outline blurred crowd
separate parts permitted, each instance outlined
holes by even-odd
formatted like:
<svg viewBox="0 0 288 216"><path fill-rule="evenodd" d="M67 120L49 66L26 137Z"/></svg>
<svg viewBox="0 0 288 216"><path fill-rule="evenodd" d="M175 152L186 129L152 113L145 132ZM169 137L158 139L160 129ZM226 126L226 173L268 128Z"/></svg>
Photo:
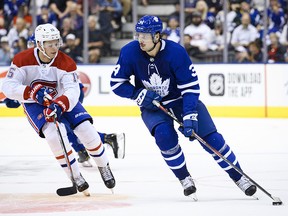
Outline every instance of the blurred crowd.
<svg viewBox="0 0 288 216"><path fill-rule="evenodd" d="M229 52L233 54L232 62L263 62L264 42L267 47L268 63L279 62L288 62L288 45L287 0L268 0L267 11L264 11L264 0L228 0L227 33L224 38L223 23L224 19L223 0L185 0L185 11L184 46L191 57L197 59L216 53L222 54L224 47L228 47ZM89 13L88 20L83 20L83 0L35 0L36 5L32 7L32 0L2 0L0 4L0 64L9 64L15 54L26 49L33 32L32 24L33 20L32 12L37 14L36 24L51 23L59 29L63 40L62 50L74 59L78 63L83 63L83 28L84 22L88 22L89 39L88 43L89 63L99 63L102 56L111 56L110 42L116 39L117 32L121 32L122 25L131 20L132 8L132 0L89 0ZM174 0L175 12L164 18L166 25L162 37L180 43L179 12L180 8L179 1ZM139 5L148 6L158 0L138 0ZM264 39L264 16L266 12L268 27L267 37Z"/></svg>

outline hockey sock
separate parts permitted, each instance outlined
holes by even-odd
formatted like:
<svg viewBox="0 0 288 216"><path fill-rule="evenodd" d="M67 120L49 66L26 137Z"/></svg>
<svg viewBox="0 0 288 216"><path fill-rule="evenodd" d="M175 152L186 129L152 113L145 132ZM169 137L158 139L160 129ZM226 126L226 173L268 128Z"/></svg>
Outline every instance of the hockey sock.
<svg viewBox="0 0 288 216"><path fill-rule="evenodd" d="M68 168L61 144L58 136L56 127L55 127L54 123L46 123L43 128L42 130L49 145L55 157L60 164L61 166L64 170L69 178L70 178L70 172ZM64 141L68 156L73 173L74 178L75 177L80 176L80 173L76 160L72 151L71 145L69 143L68 139L64 125L60 122L59 126L63 140Z"/></svg>
<svg viewBox="0 0 288 216"><path fill-rule="evenodd" d="M228 144L225 141L221 134L217 132L215 132L203 138L208 143L214 148L218 151L226 158L237 167L241 169L240 165L235 155ZM201 144L205 150L209 152L217 163L225 172L227 172L231 179L235 181L237 181L241 178L241 174L240 174L232 167L228 164L221 158L219 157L210 150L205 146Z"/></svg>
<svg viewBox="0 0 288 216"><path fill-rule="evenodd" d="M163 123L159 125L155 128L155 132L154 136L157 144L161 151L161 153L166 163L171 170L178 179L181 180L185 178L190 175L187 169L186 164L185 157L182 150L180 145L178 143L178 137L173 125L171 125Z"/></svg>
<svg viewBox="0 0 288 216"><path fill-rule="evenodd" d="M105 167L108 163L108 159L103 143L102 143L99 135L93 126L89 121L84 121L75 128L74 132L83 144L89 153L95 161L98 167Z"/></svg>

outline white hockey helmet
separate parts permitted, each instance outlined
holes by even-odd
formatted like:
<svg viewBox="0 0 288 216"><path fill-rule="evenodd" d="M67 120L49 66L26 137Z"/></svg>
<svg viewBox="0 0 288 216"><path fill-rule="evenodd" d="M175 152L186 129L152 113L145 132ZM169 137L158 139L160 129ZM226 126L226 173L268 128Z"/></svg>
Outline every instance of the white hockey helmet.
<svg viewBox="0 0 288 216"><path fill-rule="evenodd" d="M56 27L49 23L45 24L42 24L37 26L35 30L35 40L41 42L54 40L61 39L60 33L58 29Z"/></svg>
<svg viewBox="0 0 288 216"><path fill-rule="evenodd" d="M47 24L42 24L37 26L34 33L35 37L36 45L37 47L44 55L50 59L52 58L46 53L46 52L44 48L44 42L47 41L57 40L59 41L57 44L59 49L61 45L62 46L63 43L60 34L59 30L53 25L49 23L45 23ZM39 45L38 43L39 41Z"/></svg>

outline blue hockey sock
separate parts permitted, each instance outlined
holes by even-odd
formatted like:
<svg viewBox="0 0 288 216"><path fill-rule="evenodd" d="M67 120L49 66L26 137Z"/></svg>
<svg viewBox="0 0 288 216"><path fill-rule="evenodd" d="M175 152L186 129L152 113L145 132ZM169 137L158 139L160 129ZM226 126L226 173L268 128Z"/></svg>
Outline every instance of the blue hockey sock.
<svg viewBox="0 0 288 216"><path fill-rule="evenodd" d="M241 169L240 165L235 155L228 144L225 141L221 134L217 132L213 132L215 133L210 134L204 138L205 141L218 151L234 165L240 169ZM238 181L241 177L242 175L231 166L227 163L221 158L212 152L212 151L202 144L201 144L205 150L209 152L221 168L226 172L227 172L231 179L235 180L233 181Z"/></svg>
<svg viewBox="0 0 288 216"><path fill-rule="evenodd" d="M104 138L106 134L104 133L98 132L99 135L102 143L104 144L105 143Z"/></svg>
<svg viewBox="0 0 288 216"><path fill-rule="evenodd" d="M159 125L155 128L155 132L154 136L157 144L161 151L161 153L166 163L171 170L180 181L190 175L187 169L186 164L185 157L182 151L181 147L178 143L178 136L173 126L173 125L163 123Z"/></svg>

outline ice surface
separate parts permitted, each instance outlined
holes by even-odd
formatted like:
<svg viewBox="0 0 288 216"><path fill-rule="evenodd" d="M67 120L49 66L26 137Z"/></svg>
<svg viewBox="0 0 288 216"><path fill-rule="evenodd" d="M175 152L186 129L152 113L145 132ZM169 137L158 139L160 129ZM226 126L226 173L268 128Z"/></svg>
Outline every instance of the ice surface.
<svg viewBox="0 0 288 216"><path fill-rule="evenodd" d="M190 142L181 136L179 140L185 154L188 168L196 182L198 202L194 202L183 195L183 191L180 184L166 165L152 138L139 117L94 117L95 127L102 132L126 132L126 159L114 159L111 149L107 148L110 159L110 164L117 182L113 194L104 186L97 168L80 168L83 175L90 185L91 197L86 197L81 194L65 197L56 196L56 190L61 187L71 186L71 184L53 156L45 140L39 138L25 118L0 118L0 133L1 137L0 160L0 215L53 216L91 215L96 216L155 216L178 216L182 215L209 216L227 215L240 216L288 216L288 145L287 141L288 119L260 119L214 118L216 125L237 156L245 173L275 197L280 197L285 205L279 206L273 206L270 198L260 190L256 194L259 200L245 196L196 141Z"/></svg>

